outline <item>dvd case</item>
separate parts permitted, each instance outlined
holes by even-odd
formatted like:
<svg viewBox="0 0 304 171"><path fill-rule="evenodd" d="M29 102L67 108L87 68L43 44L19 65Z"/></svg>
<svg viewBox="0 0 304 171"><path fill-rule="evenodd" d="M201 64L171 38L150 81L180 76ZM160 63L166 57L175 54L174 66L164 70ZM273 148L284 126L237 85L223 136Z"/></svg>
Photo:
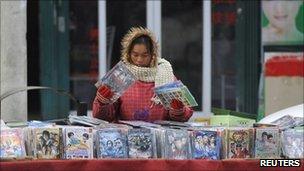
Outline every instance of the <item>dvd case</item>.
<svg viewBox="0 0 304 171"><path fill-rule="evenodd" d="M187 130L181 129L168 129L166 130L165 139L165 143L164 147L165 153L165 158L170 159L188 159L190 156L189 145L189 135Z"/></svg>
<svg viewBox="0 0 304 171"><path fill-rule="evenodd" d="M92 159L93 157L93 133L92 128L80 127L65 127L64 130L64 158L69 159Z"/></svg>
<svg viewBox="0 0 304 171"><path fill-rule="evenodd" d="M127 89L136 81L136 77L132 74L122 61L120 61L108 72L107 72L105 76L98 81L95 85L97 88L102 85L106 85L107 86L112 90L114 94L113 96L110 100L111 102L115 102L124 92Z"/></svg>
<svg viewBox="0 0 304 171"><path fill-rule="evenodd" d="M34 128L32 129L33 133L34 145L33 143L34 148L33 150L34 154L34 158L35 157L39 159L59 159L61 158L62 150L62 132L61 128L57 128L53 127L55 128Z"/></svg>
<svg viewBox="0 0 304 171"><path fill-rule="evenodd" d="M256 134L255 139L255 158L260 158L264 159L269 158L275 159L276 158L280 158L280 136L279 129L277 128L256 128L255 133Z"/></svg>
<svg viewBox="0 0 304 171"><path fill-rule="evenodd" d="M98 130L97 133L97 158L127 158L127 142L126 135L122 130L115 128L105 128L107 129Z"/></svg>
<svg viewBox="0 0 304 171"><path fill-rule="evenodd" d="M81 116L73 115L69 115L68 117L70 124L75 125L73 124L80 125L95 127L98 127L100 125L105 125L109 123L108 121L102 120L100 119L87 116Z"/></svg>
<svg viewBox="0 0 304 171"><path fill-rule="evenodd" d="M192 155L194 159L209 159L218 160L220 159L221 141L221 137L219 136L217 131L199 130L194 130L192 133Z"/></svg>
<svg viewBox="0 0 304 171"><path fill-rule="evenodd" d="M288 129L282 132L281 136L282 146L282 151L284 156L288 158L304 158L304 130L303 126L298 128L292 129Z"/></svg>
<svg viewBox="0 0 304 171"><path fill-rule="evenodd" d="M137 128L135 129L131 129L128 131L128 135L127 140L128 138L128 154L129 158L154 158L155 156L155 150L154 152L155 146L154 137L152 132L150 129L144 128Z"/></svg>
<svg viewBox="0 0 304 171"><path fill-rule="evenodd" d="M253 129L251 128L229 128L228 131L228 137L227 158L249 158L253 156L253 148L252 150L253 144L253 138L254 140L253 133Z"/></svg>
<svg viewBox="0 0 304 171"><path fill-rule="evenodd" d="M186 86L180 81L174 81L174 82L163 85L155 88L154 91L157 96L160 100L164 107L168 109L170 108L170 104L173 99L177 99L181 101L185 106L189 106L191 107L196 106L198 105L195 99Z"/></svg>
<svg viewBox="0 0 304 171"><path fill-rule="evenodd" d="M24 140L23 131L21 128L10 128L8 129L1 129L0 148L0 158L24 158L26 155Z"/></svg>

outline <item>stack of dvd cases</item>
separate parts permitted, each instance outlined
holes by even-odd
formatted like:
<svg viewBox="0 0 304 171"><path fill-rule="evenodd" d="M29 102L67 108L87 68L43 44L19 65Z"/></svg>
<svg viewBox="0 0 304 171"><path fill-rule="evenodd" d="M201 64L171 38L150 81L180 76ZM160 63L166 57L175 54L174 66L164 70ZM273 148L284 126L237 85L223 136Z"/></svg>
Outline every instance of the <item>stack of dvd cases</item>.
<svg viewBox="0 0 304 171"><path fill-rule="evenodd" d="M174 129L168 128L167 130L166 128L164 143L163 148L164 146L164 157L168 159L188 159L192 156L189 155L191 154L190 150L190 145L189 134L187 130L185 129Z"/></svg>
<svg viewBox="0 0 304 171"><path fill-rule="evenodd" d="M148 159L149 158L153 158L157 157L156 149L155 136L151 130L146 128L133 128L135 129L130 129L128 132L127 140L128 144L128 154L129 158L144 158Z"/></svg>
<svg viewBox="0 0 304 171"><path fill-rule="evenodd" d="M67 159L92 159L93 157L93 132L92 128L82 127L74 127L70 126L72 127L65 127L63 131L64 153L64 158Z"/></svg>
<svg viewBox="0 0 304 171"><path fill-rule="evenodd" d="M268 128L256 128L255 133L255 158L263 158L261 159L272 158L270 159L280 158L280 130L276 127L270 127Z"/></svg>
<svg viewBox="0 0 304 171"><path fill-rule="evenodd" d="M97 158L127 158L128 156L127 139L126 132L118 128L104 128L106 129L97 130L96 134L97 146L96 145L97 151Z"/></svg>
<svg viewBox="0 0 304 171"><path fill-rule="evenodd" d="M252 158L253 156L253 143L254 135L253 137L254 130L253 128L237 127L235 128L229 128L227 132L227 139L228 137L227 143L228 141L227 148L227 158Z"/></svg>
<svg viewBox="0 0 304 171"><path fill-rule="evenodd" d="M221 138L217 131L211 130L206 130L202 129L204 130L193 130L192 135L191 141L192 153L192 157L195 159L208 159L219 160L220 158L220 154L222 145L221 142Z"/></svg>
<svg viewBox="0 0 304 171"><path fill-rule="evenodd" d="M282 146L282 151L284 156L288 158L304 158L304 140L303 142L304 136L304 130L303 126L301 127L300 127L292 129L288 129L282 132L281 136Z"/></svg>
<svg viewBox="0 0 304 171"><path fill-rule="evenodd" d="M52 127L50 128L33 128L31 129L31 133L33 140L33 144L31 144L33 155L35 158L42 159L59 159L61 158L62 150L62 129L58 127Z"/></svg>
<svg viewBox="0 0 304 171"><path fill-rule="evenodd" d="M21 128L5 129L1 128L0 147L0 158L23 158L26 156L26 152L24 142L24 138L23 131Z"/></svg>

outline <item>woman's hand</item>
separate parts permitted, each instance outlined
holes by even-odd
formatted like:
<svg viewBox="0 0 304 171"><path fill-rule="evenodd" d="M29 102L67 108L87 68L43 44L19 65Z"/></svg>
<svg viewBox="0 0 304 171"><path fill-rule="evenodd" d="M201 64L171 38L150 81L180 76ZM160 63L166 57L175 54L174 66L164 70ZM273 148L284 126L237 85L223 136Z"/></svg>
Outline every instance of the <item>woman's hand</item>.
<svg viewBox="0 0 304 171"><path fill-rule="evenodd" d="M177 99L173 99L170 104L171 108L174 110L182 110L184 106L184 105L181 101Z"/></svg>
<svg viewBox="0 0 304 171"><path fill-rule="evenodd" d="M111 102L110 100L113 96L114 94L112 90L107 85L103 85L99 87L97 91L97 95L96 95L98 100L101 102L105 104L107 104Z"/></svg>

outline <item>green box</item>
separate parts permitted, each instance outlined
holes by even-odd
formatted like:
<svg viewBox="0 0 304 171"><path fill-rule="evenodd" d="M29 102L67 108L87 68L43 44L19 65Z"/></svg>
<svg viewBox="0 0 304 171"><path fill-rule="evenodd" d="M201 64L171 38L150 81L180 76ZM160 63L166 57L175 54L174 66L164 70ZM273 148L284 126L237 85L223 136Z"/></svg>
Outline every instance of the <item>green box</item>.
<svg viewBox="0 0 304 171"><path fill-rule="evenodd" d="M254 125L252 124L256 122L256 116L254 115L242 112L231 111L226 109L212 108L212 112L215 114L210 118L210 125L212 126L216 126L235 127L251 127Z"/></svg>

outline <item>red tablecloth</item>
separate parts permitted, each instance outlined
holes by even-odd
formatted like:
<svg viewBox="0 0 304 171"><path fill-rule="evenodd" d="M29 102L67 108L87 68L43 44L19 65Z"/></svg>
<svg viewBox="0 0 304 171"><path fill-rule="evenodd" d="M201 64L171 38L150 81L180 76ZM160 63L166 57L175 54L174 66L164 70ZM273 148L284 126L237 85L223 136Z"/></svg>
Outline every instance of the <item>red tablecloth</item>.
<svg viewBox="0 0 304 171"><path fill-rule="evenodd" d="M73 170L73 171L80 170L122 170L120 171L129 170L138 170L143 171L147 170L151 171L166 170L175 171L180 170L184 171L191 170L228 170L226 171L240 170L244 171L249 170L271 170L275 171L282 170L297 170L301 171L304 170L304 160L301 161L301 167L269 167L265 168L260 166L259 160L221 160L217 161L211 160L165 160L161 159L141 160L128 159L120 160L102 160L95 159L91 160L35 160L13 161L0 161L0 171L7 171L14 170L18 171L27 170L43 171L56 170L66 170L64 171Z"/></svg>

